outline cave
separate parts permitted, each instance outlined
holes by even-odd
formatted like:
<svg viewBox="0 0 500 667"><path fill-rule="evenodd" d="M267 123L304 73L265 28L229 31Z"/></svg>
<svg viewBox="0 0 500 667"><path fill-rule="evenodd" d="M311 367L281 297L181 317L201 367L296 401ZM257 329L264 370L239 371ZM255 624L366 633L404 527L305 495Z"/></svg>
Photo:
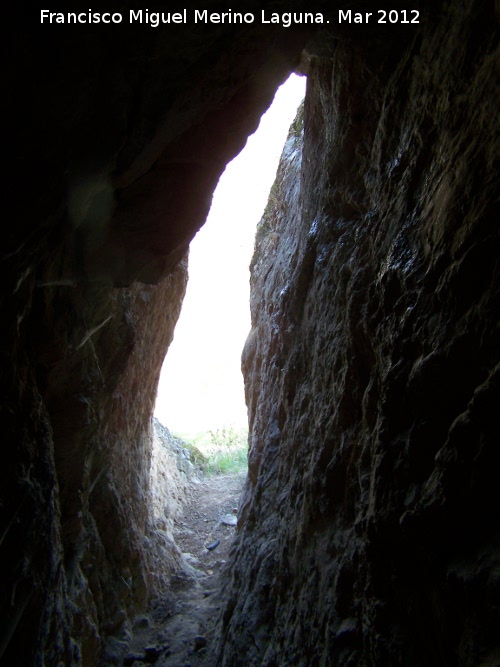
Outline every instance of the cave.
<svg viewBox="0 0 500 667"><path fill-rule="evenodd" d="M157 544L151 530L149 475L154 401L160 368L172 336L186 286L188 244L206 218L219 175L255 129L277 88L293 70L308 75L304 109L291 127L269 203L257 231L251 282L252 327L242 355L249 420L249 472L241 501L238 528L224 585L212 665L226 667L441 666L494 667L500 663L500 498L497 414L499 401L498 9L485 0L416 1L411 8L419 23L403 21L405 5L397 3L385 20L378 4L317 0L313 21L265 23L260 15L312 12L308 3L247 1L245 22L193 21L196 6L186 1L186 24L128 21L130 2L114 3L115 23L40 22L40 12L18 3L4 27L7 210L1 254L2 370L1 562L0 661L2 665L91 666L103 664L103 647L169 586L168 575L177 566L175 544ZM220 4L207 0L208 11L221 12Z"/></svg>

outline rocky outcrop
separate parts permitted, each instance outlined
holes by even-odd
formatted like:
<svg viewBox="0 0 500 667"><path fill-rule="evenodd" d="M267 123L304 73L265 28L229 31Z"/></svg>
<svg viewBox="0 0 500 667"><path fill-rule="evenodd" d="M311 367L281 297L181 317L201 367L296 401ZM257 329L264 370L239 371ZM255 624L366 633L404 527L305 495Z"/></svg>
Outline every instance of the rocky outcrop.
<svg viewBox="0 0 500 667"><path fill-rule="evenodd" d="M25 397L36 386L44 395L36 394L35 415L25 415L27 430L35 417L44 418L44 439L25 451L26 462L11 469L7 489L14 491L18 483L25 489L21 505L5 537L4 548L10 549L22 535L38 531L33 553L24 561L15 556L3 572L19 582L28 577L30 594L27 604L48 589L52 597L46 611L48 628L29 618L11 618L33 624L43 636L45 662L50 665L60 647L56 637L73 636L65 657L68 665L81 660L87 664L94 664L101 649L101 636L123 633L127 617L143 607L152 590L148 585L148 567L144 539L149 520L149 482L151 455L151 418L161 362L172 336L186 284L186 263L157 286L135 286L111 292L101 285L81 289L64 285L35 284L34 289L38 305L35 349L37 372L32 387L22 386ZM52 516L44 513L45 527L37 527L48 496L52 504ZM71 318L71 328L64 327L62 313ZM37 558L45 565L41 573L37 571ZM46 473L36 472L43 460ZM13 606L23 603L16 593ZM26 651L33 650L26 641Z"/></svg>
<svg viewBox="0 0 500 667"><path fill-rule="evenodd" d="M239 531L226 586L226 601L221 618L218 665L375 665L495 665L500 659L498 594L500 553L497 419L498 383L499 245L496 194L498 183L498 101L491 92L499 57L492 29L494 17L474 4L459 11L455 3L405 43L339 43L332 54L311 58L306 102L288 138L268 207L258 228L251 282L252 327L242 358L251 429L248 479L240 509Z"/></svg>
<svg viewBox="0 0 500 667"><path fill-rule="evenodd" d="M149 486L150 494L146 552L149 558L148 567L149 587L153 604L168 595L172 574L182 573L188 576L197 574L183 556L174 539L174 522L182 512L190 494L190 484L197 470L191 459L191 454L188 448L184 446L182 440L171 434L169 430L155 418Z"/></svg>

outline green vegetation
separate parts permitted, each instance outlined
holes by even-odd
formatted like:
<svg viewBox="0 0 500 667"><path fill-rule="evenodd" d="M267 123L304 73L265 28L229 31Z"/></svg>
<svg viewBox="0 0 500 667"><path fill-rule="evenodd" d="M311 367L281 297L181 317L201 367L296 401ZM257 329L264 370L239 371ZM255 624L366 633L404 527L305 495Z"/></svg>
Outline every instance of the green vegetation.
<svg viewBox="0 0 500 667"><path fill-rule="evenodd" d="M257 225L256 242L260 242L262 238L266 236L272 229L272 222L275 222L276 212L278 206L281 181L277 176L271 188L265 210L262 219Z"/></svg>
<svg viewBox="0 0 500 667"><path fill-rule="evenodd" d="M303 130L304 126L304 100L303 100L297 111L296 117L292 122L289 132L289 137L292 133L293 136L299 137Z"/></svg>
<svg viewBox="0 0 500 667"><path fill-rule="evenodd" d="M248 437L248 433L246 429L242 429L237 431L231 426L209 432L211 443L206 455L207 459L206 470L208 474L226 474L244 471L247 467Z"/></svg>
<svg viewBox="0 0 500 667"><path fill-rule="evenodd" d="M190 459L193 464L199 468L204 469L207 464L207 458L199 448L192 442L183 438L181 440L182 446L190 452Z"/></svg>
<svg viewBox="0 0 500 667"><path fill-rule="evenodd" d="M228 425L216 430L201 433L189 440L183 436L183 445L190 450L192 462L199 467L202 472L211 475L236 473L247 469L248 436L247 429L236 429L233 425Z"/></svg>

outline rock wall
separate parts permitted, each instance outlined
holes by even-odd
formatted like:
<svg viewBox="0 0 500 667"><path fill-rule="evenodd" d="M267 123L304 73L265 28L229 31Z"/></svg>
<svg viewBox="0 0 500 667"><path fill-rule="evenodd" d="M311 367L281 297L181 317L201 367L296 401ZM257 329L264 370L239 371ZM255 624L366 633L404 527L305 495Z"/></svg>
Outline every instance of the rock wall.
<svg viewBox="0 0 500 667"><path fill-rule="evenodd" d="M0 256L0 304L2 319L0 422L6 450L1 472L0 543L3 567L0 594L0 659L3 664L96 665L106 640L105 665L119 662L130 620L165 583L169 563L176 564L176 549L153 530L155 515L150 506L151 420L158 376L180 308L186 282L186 254L189 242L205 220L214 187L227 162L241 149L280 84L297 62L310 30L267 29L261 26L189 25L156 30L148 25L40 25L39 11L18 4L9 16L3 41L6 50L4 122L8 129L4 155L9 177L3 202L9 218ZM138 7L125 0L112 8L125 14Z"/></svg>
<svg viewBox="0 0 500 667"><path fill-rule="evenodd" d="M249 475L240 509L239 530L226 583L217 665L315 666L446 665L495 665L500 663L499 565L500 561L497 404L499 395L498 170L498 96L493 92L499 56L492 7L474 3L453 3L427 21L410 40L340 41L331 52L310 59L305 107L292 126L266 212L258 227L251 279L252 328L242 358L250 423Z"/></svg>
<svg viewBox="0 0 500 667"><path fill-rule="evenodd" d="M186 263L157 286L136 285L111 291L101 285L81 287L35 283L32 297L37 309L27 317L33 336L33 355L37 359L36 376L19 388L27 405L22 433L26 441L21 462L10 452L4 490L5 510L14 499L19 503L6 532L3 546L9 557L4 573L6 583L12 576L14 587L7 618L12 624L13 639L19 632L26 640L12 655L7 647L5 660L30 665L35 643L46 664L57 664L61 650L65 664L95 664L101 649L101 636L123 634L128 616L143 608L152 589L148 584L148 553L143 542L150 521L149 484L151 449L151 418L161 363L172 336L186 284ZM16 494L19 485L22 490L21 501ZM39 432L31 433L35 423Z"/></svg>
<svg viewBox="0 0 500 667"><path fill-rule="evenodd" d="M174 539L174 520L180 515L190 492L190 486L197 470L191 459L190 450L183 446L182 441L171 434L169 430L154 418L154 430L150 474L150 495L146 550L149 557L148 568L149 590L153 592L152 606L169 594L171 574L183 572L187 575L193 575L193 567L186 561Z"/></svg>

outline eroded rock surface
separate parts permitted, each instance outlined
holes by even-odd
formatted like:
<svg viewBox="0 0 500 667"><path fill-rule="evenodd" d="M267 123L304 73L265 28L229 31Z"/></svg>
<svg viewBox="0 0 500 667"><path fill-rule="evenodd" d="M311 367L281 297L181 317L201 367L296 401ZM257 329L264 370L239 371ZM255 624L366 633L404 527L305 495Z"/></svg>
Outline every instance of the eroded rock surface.
<svg viewBox="0 0 500 667"><path fill-rule="evenodd" d="M249 471L220 630L219 665L311 666L316 665L493 665L499 663L499 543L498 427L495 406L498 402L499 220L495 199L498 186L498 99L491 93L499 56L487 13L458 12L456 5L406 44L338 44L331 57L311 58L306 101L288 139L268 207L259 227L252 267L252 327L242 358L251 425Z"/></svg>
<svg viewBox="0 0 500 667"><path fill-rule="evenodd" d="M132 616L143 610L167 572L154 572L161 553L145 540L151 523L150 497L151 421L159 372L178 315L186 283L186 254L189 242L206 217L214 187L227 162L241 149L280 84L297 62L310 30L264 29L261 25L235 30L232 25L185 26L165 32L148 26L40 25L38 12L17 6L4 43L9 54L5 81L10 147L4 155L10 177L4 208L12 212L1 253L2 371L2 431L6 449L1 482L2 585L0 591L0 658L8 664L96 665L106 638L110 661L122 651ZM127 14L131 3L114 7Z"/></svg>

